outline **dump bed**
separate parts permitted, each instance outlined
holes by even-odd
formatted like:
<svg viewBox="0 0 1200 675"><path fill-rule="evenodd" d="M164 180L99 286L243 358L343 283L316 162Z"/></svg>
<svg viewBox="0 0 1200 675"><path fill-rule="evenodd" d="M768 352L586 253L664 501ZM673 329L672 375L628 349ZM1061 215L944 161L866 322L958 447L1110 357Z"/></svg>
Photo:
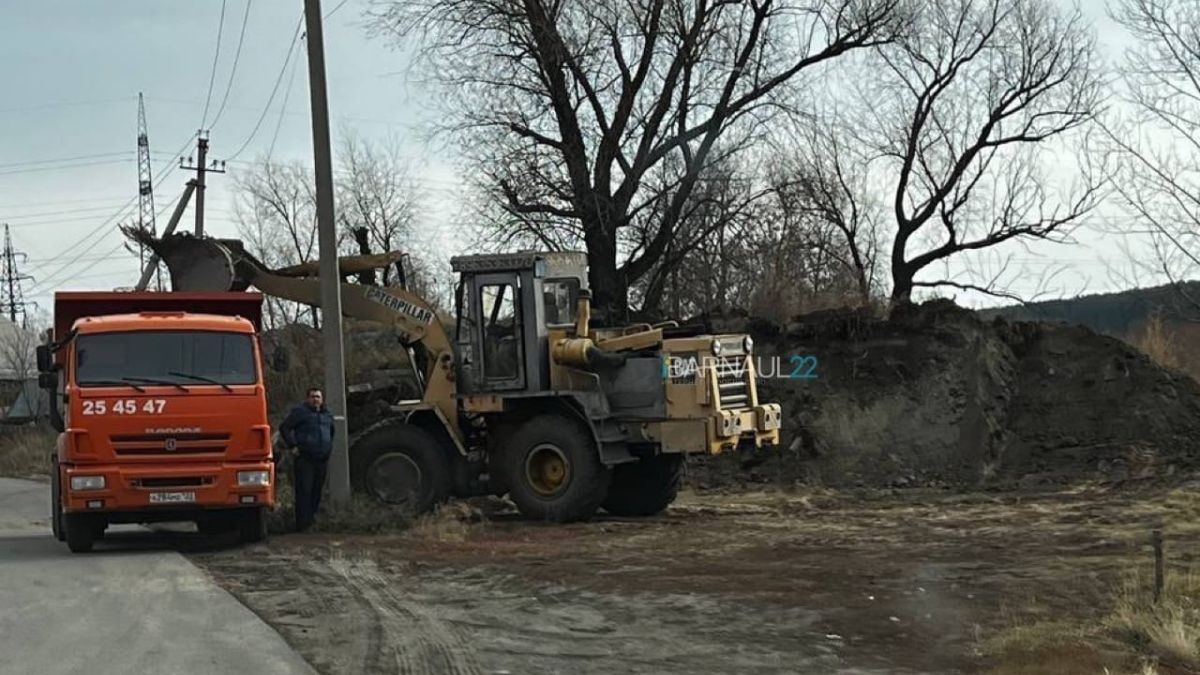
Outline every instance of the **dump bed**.
<svg viewBox="0 0 1200 675"><path fill-rule="evenodd" d="M61 341L69 332L76 320L86 317L147 312L185 311L191 313L210 314L241 317L250 320L257 330L261 330L262 295L258 293L241 292L80 292L56 292L54 307L54 341Z"/></svg>

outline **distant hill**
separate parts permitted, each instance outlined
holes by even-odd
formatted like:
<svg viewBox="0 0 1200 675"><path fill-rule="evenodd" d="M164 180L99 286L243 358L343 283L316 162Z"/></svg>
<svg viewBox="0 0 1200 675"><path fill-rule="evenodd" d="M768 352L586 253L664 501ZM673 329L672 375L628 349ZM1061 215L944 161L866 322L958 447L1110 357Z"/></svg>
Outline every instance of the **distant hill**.
<svg viewBox="0 0 1200 675"><path fill-rule="evenodd" d="M1180 288L1189 296L1200 301L1200 281L1183 282L1179 287L1169 285L1111 293L1082 296L1072 299L1056 300L982 310L977 313L987 320L999 316L1011 321L1038 321L1061 322L1084 325L1097 332L1122 337L1143 325L1149 317L1158 311L1168 322L1189 321L1200 321L1200 311L1181 297Z"/></svg>

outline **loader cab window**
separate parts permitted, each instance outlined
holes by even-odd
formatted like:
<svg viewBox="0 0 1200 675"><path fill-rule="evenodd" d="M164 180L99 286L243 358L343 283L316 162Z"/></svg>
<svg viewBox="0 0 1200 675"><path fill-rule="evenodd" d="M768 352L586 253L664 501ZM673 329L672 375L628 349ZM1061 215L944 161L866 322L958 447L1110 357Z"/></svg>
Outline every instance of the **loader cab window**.
<svg viewBox="0 0 1200 675"><path fill-rule="evenodd" d="M578 279L570 278L568 279L549 279L544 281L542 291L545 316L545 324L552 327L574 325L576 318L576 309L579 293L580 283Z"/></svg>
<svg viewBox="0 0 1200 675"><path fill-rule="evenodd" d="M516 298L516 288L510 284L487 284L480 286L480 297L481 319L483 327L483 343L484 377L490 379L517 379L520 375L519 369L520 361L519 356L521 329L517 315Z"/></svg>

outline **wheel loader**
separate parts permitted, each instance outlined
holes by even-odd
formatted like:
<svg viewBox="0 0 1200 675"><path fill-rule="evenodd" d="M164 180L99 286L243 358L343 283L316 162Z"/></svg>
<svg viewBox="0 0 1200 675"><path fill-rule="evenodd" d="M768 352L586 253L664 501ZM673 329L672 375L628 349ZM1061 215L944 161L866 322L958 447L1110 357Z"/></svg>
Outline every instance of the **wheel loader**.
<svg viewBox="0 0 1200 675"><path fill-rule="evenodd" d="M459 274L452 321L441 318L429 302L404 288L342 283L342 305L345 316L384 323L395 331L398 349L408 349L422 393L419 399L395 401L390 416L352 437L349 457L353 487L380 500L423 512L451 496L508 495L526 517L561 522L588 519L599 509L618 516L649 516L663 511L676 497L685 454L712 454L779 445L781 406L759 400L750 336L697 334L673 323L602 327L592 326L585 254L574 252L520 252L454 257L450 265ZM199 239L184 234L167 238L143 240L167 265L175 291L242 291L252 286L264 294L311 305L320 304L315 263L271 272L233 240ZM345 277L395 262L397 254L341 258L339 271Z"/></svg>

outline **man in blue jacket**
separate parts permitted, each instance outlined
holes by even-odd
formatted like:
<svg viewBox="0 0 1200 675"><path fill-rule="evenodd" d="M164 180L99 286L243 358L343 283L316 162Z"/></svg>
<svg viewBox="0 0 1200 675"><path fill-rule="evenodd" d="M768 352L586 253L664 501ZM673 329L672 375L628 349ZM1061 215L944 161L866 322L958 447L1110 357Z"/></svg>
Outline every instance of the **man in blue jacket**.
<svg viewBox="0 0 1200 675"><path fill-rule="evenodd" d="M295 514L297 531L303 532L312 526L318 512L334 437L334 415L323 405L323 391L319 388L312 388L307 391L306 402L293 408L278 430L286 447L294 447L299 450L293 464L293 481L295 496Z"/></svg>

